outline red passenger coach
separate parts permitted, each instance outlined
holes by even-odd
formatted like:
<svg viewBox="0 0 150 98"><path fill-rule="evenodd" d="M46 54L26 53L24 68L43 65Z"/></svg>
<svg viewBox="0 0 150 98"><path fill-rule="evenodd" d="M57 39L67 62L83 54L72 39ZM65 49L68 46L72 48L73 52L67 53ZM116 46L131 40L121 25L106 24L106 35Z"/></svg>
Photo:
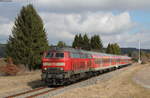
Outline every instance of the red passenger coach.
<svg viewBox="0 0 150 98"><path fill-rule="evenodd" d="M55 48L51 50L46 52L45 52L44 56L42 60L43 64L42 69L42 80L43 80L49 85L59 85L63 84L68 81L73 81L83 78L87 75L90 75L99 72L99 71L109 69L123 66L131 63L131 58L126 56L121 56L108 54L95 52L84 51L79 49L67 48Z"/></svg>

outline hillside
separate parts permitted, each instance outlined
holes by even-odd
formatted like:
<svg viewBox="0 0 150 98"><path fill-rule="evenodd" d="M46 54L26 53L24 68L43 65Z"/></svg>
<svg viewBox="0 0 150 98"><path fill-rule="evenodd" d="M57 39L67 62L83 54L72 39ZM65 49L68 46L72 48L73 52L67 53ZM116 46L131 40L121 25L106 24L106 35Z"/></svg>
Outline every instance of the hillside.
<svg viewBox="0 0 150 98"><path fill-rule="evenodd" d="M134 52L138 52L139 50L136 48L121 48L121 52L122 54L126 54ZM142 49L140 50L148 53L150 53L150 49Z"/></svg>

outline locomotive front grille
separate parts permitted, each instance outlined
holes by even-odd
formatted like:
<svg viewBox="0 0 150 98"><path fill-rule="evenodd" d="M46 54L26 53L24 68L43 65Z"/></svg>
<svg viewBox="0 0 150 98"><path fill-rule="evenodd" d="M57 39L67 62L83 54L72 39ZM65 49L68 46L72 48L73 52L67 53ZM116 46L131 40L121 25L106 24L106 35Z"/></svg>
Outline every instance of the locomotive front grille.
<svg viewBox="0 0 150 98"><path fill-rule="evenodd" d="M59 68L46 68L48 69L44 71L46 72L43 72L41 76L42 78L42 80L44 80L48 81L50 79L63 79L65 76L65 72Z"/></svg>
<svg viewBox="0 0 150 98"><path fill-rule="evenodd" d="M46 72L50 74L57 74L65 72L64 71L60 69L62 68L47 68L47 71Z"/></svg>

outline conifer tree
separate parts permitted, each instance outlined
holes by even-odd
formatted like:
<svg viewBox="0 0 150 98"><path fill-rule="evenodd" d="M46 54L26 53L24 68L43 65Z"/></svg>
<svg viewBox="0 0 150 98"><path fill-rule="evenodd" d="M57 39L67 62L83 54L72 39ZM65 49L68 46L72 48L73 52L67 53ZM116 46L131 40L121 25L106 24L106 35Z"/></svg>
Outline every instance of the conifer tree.
<svg viewBox="0 0 150 98"><path fill-rule="evenodd" d="M75 35L74 42L73 40L72 47L75 48L80 48L86 50L91 50L91 49L95 51L103 51L103 45L101 40L99 36L100 35L95 35L91 37L91 38L90 40L86 34L83 35L83 37L80 33L79 35Z"/></svg>
<svg viewBox="0 0 150 98"><path fill-rule="evenodd" d="M112 54L112 51L111 44L109 43L106 49L106 53L108 53Z"/></svg>
<svg viewBox="0 0 150 98"><path fill-rule="evenodd" d="M78 43L78 48L82 48L84 43L83 38L81 34L79 34Z"/></svg>
<svg viewBox="0 0 150 98"><path fill-rule="evenodd" d="M43 52L48 49L48 42L45 30L43 25L43 21L42 20L34 8L30 3L29 5L25 6L23 6L20 12L20 13L16 19L12 30L12 35L10 36L9 37L7 45L7 49L6 51L8 56L12 57L14 62L14 63L19 64L23 64L31 70L35 68L39 67L39 66L41 62L41 57Z"/></svg>
<svg viewBox="0 0 150 98"><path fill-rule="evenodd" d="M91 37L91 49L102 51L103 51L103 45L101 39L99 35L95 35Z"/></svg>
<svg viewBox="0 0 150 98"><path fill-rule="evenodd" d="M119 55L121 52L119 45L116 43L114 45L115 52L114 53Z"/></svg>
<svg viewBox="0 0 150 98"><path fill-rule="evenodd" d="M114 54L118 54L117 55L121 53L121 51L119 46L116 42L115 44L108 44L106 51L106 53Z"/></svg>
<svg viewBox="0 0 150 98"><path fill-rule="evenodd" d="M81 34L77 35L79 34L75 35L74 42L73 40L72 47L75 48L82 48L84 43L82 35Z"/></svg>
<svg viewBox="0 0 150 98"><path fill-rule="evenodd" d="M72 46L73 48L77 48L78 46L78 39L79 39L78 35L75 35L74 42L73 40Z"/></svg>
<svg viewBox="0 0 150 98"><path fill-rule="evenodd" d="M86 34L83 36L83 42L82 49L86 50L90 50L90 40Z"/></svg>
<svg viewBox="0 0 150 98"><path fill-rule="evenodd" d="M66 46L65 42L61 41L60 40L57 44L57 47L65 47Z"/></svg>
<svg viewBox="0 0 150 98"><path fill-rule="evenodd" d="M112 45L111 43L111 46L112 54L116 54L116 48L113 43Z"/></svg>

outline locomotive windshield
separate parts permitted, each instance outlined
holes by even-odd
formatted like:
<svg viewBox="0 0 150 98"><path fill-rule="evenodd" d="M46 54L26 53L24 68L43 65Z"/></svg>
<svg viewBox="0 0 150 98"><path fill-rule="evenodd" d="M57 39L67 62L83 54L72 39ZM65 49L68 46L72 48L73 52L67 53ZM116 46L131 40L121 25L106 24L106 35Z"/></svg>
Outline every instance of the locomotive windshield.
<svg viewBox="0 0 150 98"><path fill-rule="evenodd" d="M64 53L60 53L48 52L46 56L44 57L49 58L64 58Z"/></svg>
<svg viewBox="0 0 150 98"><path fill-rule="evenodd" d="M52 58L54 55L54 53L49 52L48 54L47 52L46 58Z"/></svg>
<svg viewBox="0 0 150 98"><path fill-rule="evenodd" d="M62 58L64 57L64 53L57 53L56 52L55 57Z"/></svg>

